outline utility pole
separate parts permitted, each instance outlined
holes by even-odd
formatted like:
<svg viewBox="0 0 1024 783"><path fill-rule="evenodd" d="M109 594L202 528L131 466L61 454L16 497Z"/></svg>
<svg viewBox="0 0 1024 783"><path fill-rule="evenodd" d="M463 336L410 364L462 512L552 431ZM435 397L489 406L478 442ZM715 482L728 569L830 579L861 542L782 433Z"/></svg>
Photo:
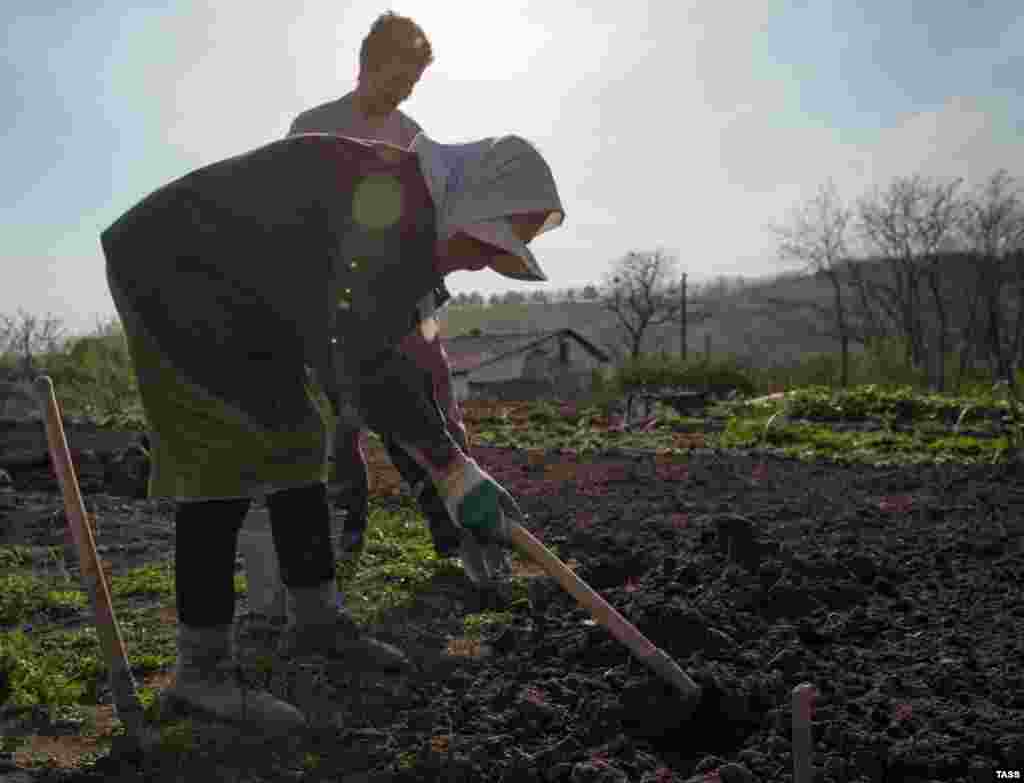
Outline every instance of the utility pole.
<svg viewBox="0 0 1024 783"><path fill-rule="evenodd" d="M685 362L687 358L687 274L683 271L681 281L681 359Z"/></svg>

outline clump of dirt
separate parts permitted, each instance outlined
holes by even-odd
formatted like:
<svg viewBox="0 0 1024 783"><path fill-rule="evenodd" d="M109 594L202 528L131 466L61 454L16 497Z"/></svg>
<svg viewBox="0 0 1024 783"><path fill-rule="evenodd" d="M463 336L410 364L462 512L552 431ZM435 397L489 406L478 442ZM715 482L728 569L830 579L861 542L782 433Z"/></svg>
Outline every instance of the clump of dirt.
<svg viewBox="0 0 1024 783"><path fill-rule="evenodd" d="M308 710L313 726L288 749L252 747L223 727L207 727L192 761L134 760L109 755L90 767L50 774L52 779L171 779L186 775L252 780L479 781L775 781L792 773L790 692L801 681L816 688L812 732L820 781L994 780L993 769L1024 769L1024 637L1019 632L1024 614L1024 488L1018 475L997 467L923 466L894 469L802 463L754 454L697 452L677 461L611 455L583 460L550 453L542 461L571 468L546 472L533 454L477 447L475 456L519 498L529 529L564 559L702 685L702 700L692 721L678 721L676 695L559 590L534 584L528 600L506 607L512 620L479 643L453 640L473 591L460 576L437 580L414 605L392 613L374 632L407 648L423 668L415 677L367 677L326 665L262 668L278 631L242 622L239 648L247 676ZM101 477L84 485L114 569L170 556L173 539L172 508L165 504L110 495ZM43 545L60 539L60 498L46 469L25 469L0 498L0 542Z"/></svg>

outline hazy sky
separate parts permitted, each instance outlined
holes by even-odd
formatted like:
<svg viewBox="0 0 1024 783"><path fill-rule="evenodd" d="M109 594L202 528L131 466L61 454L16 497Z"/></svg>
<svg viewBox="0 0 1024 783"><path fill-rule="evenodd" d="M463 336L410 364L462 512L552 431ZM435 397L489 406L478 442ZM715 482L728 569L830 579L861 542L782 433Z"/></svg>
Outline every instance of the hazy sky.
<svg viewBox="0 0 1024 783"><path fill-rule="evenodd" d="M538 240L535 249L554 289L600 281L611 261L629 251L662 248L678 256L695 279L722 274L765 275L779 270L770 226L831 176L847 199L913 172L979 181L1001 166L1024 177L1024 5L1020 1L856 0L772 2L768 0L635 0L631 3L506 0L502 3L406 2L147 2L143 0L4 0L0 10L4 39L0 85L3 174L0 178L0 313L53 313L77 330L115 312L106 287L98 233L148 192L200 166L282 137L297 112L345 93L355 85L358 46L376 15L390 7L419 21L432 40L436 59L403 109L440 141L453 142L512 132L533 140L551 162L568 215L566 226ZM486 271L450 276L452 292L524 287Z"/></svg>

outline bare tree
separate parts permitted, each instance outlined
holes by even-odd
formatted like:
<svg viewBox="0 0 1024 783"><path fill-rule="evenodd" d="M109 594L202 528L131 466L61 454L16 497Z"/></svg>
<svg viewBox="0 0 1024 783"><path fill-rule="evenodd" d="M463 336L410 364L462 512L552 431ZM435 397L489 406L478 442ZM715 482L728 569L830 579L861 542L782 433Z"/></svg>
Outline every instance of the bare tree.
<svg viewBox="0 0 1024 783"><path fill-rule="evenodd" d="M64 333L61 319L51 315L41 318L20 310L15 317L2 316L2 325L0 325L0 335L3 339L3 352L13 357L18 365L21 373L28 378L34 376L38 368L38 355L59 350Z"/></svg>
<svg viewBox="0 0 1024 783"><path fill-rule="evenodd" d="M945 391L945 358L949 351L952 325L950 309L947 305L948 298L945 293L943 271L949 264L964 204L958 193L962 180L956 179L949 182L926 185L921 193L924 208L916 223L916 231L922 254L925 282L931 295L935 316L935 322L929 333L934 339L934 346L931 352L931 386L938 391Z"/></svg>
<svg viewBox="0 0 1024 783"><path fill-rule="evenodd" d="M917 367L930 367L931 384L941 390L943 383L942 365L949 342L949 317L942 291L941 262L954 237L961 207L957 194L961 179L939 183L917 176L896 178L885 192L876 191L858 203L859 227L862 236L886 264L890 272L890 283L873 283L871 289L906 339L908 364ZM926 291L932 294L932 324L923 306L922 296Z"/></svg>
<svg viewBox="0 0 1024 783"><path fill-rule="evenodd" d="M843 204L833 182L829 180L809 202L794 210L788 225L774 228L780 239L778 251L780 258L799 262L806 272L827 277L832 286L833 304L830 316L841 346L841 386L845 388L849 382L849 348L852 335L851 321L844 298L843 263L848 254L848 231L853 211Z"/></svg>
<svg viewBox="0 0 1024 783"><path fill-rule="evenodd" d="M0 313L0 363L5 365L10 361L9 348L14 330L14 320L10 317Z"/></svg>
<svg viewBox="0 0 1024 783"><path fill-rule="evenodd" d="M602 298L602 306L616 316L621 339L634 359L642 355L644 337L648 330L664 324L679 321L681 304L673 281L677 279L676 261L661 251L640 253L632 251L614 264L607 286L607 291Z"/></svg>
<svg viewBox="0 0 1024 783"><path fill-rule="evenodd" d="M1016 392L1014 366L1020 361L1024 338L1024 201L1015 179L1005 170L998 170L966 201L961 224L961 234L973 266L975 277L975 294L972 299L977 309L972 309L972 337L975 331L987 350L995 380L1006 380ZM1011 315L1010 287L1016 287L1017 309L1016 319Z"/></svg>

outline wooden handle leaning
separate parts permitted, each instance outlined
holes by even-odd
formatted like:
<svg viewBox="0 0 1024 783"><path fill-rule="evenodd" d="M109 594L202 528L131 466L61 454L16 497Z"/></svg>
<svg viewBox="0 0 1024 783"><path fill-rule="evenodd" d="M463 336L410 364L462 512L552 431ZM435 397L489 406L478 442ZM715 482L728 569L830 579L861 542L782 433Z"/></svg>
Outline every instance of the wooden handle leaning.
<svg viewBox="0 0 1024 783"><path fill-rule="evenodd" d="M521 552L542 568L604 627L654 671L680 691L687 702L694 708L699 699L700 688L667 653L657 647L631 623L580 578L555 555L518 523L512 522L510 526L511 543Z"/></svg>
<svg viewBox="0 0 1024 783"><path fill-rule="evenodd" d="M100 564L91 527L89 523L69 451L51 379L42 375L35 383L43 411L49 453L62 493L67 518L78 554L82 577L90 596L102 651L108 664L114 705L118 716L129 734L138 734L141 728L143 710L128 663L126 652L113 609L108 585Z"/></svg>

